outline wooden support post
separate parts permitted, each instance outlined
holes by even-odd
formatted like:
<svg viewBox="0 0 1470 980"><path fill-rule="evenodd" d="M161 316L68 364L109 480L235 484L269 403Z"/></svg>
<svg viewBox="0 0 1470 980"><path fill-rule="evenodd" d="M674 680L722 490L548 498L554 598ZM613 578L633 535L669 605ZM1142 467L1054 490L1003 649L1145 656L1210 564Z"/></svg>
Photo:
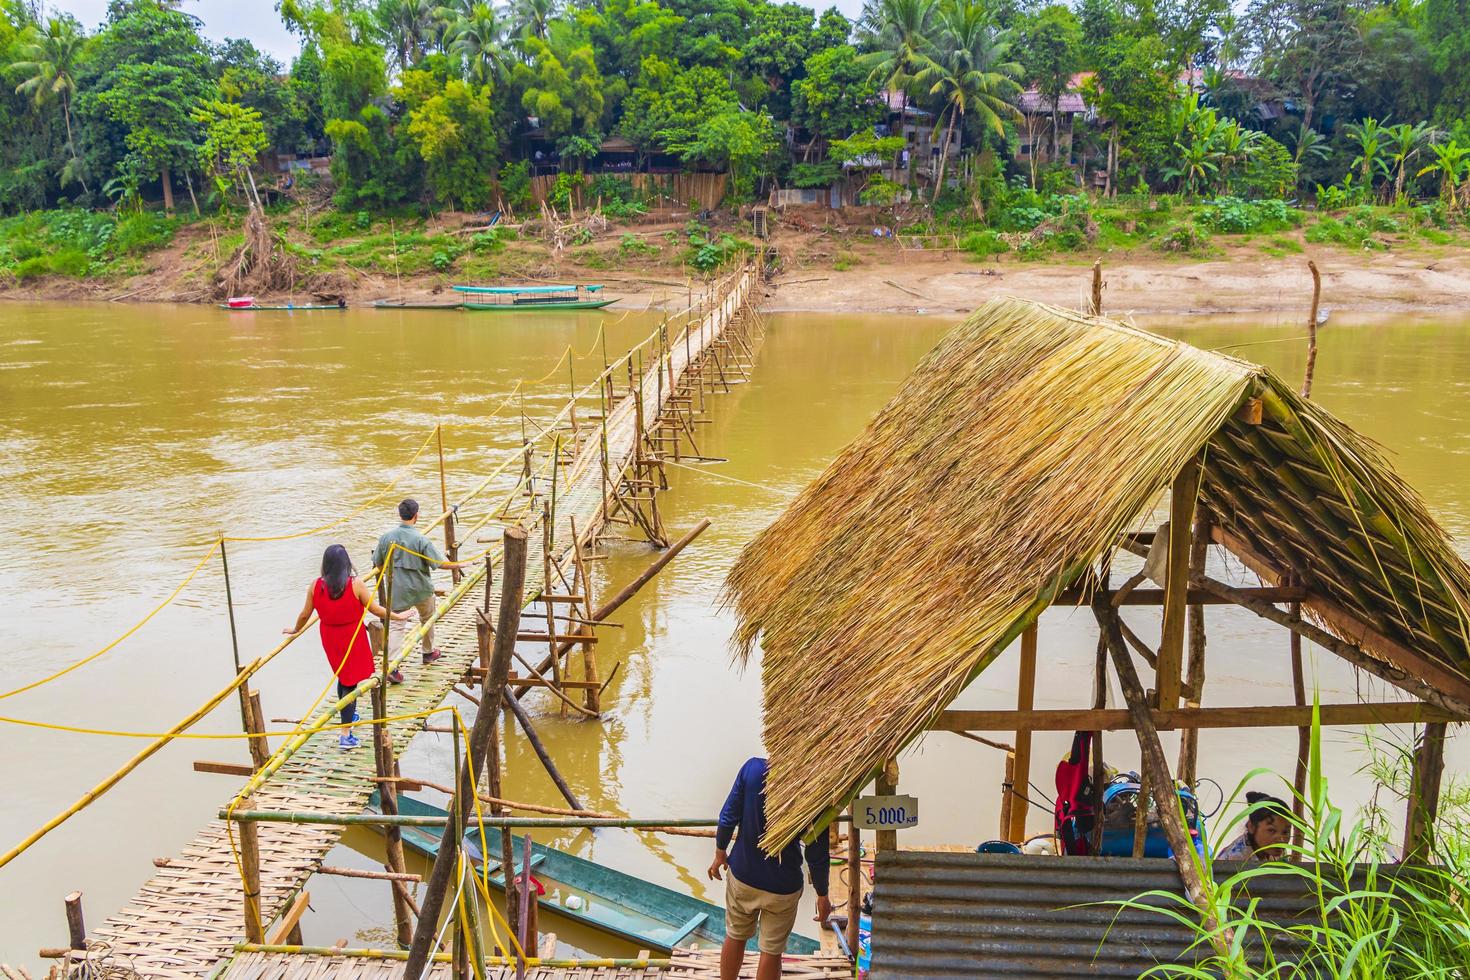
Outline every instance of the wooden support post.
<svg viewBox="0 0 1470 980"><path fill-rule="evenodd" d="M1102 316L1102 299L1103 283L1101 258L1093 264L1092 273L1091 314L1097 316Z"/></svg>
<svg viewBox="0 0 1470 980"><path fill-rule="evenodd" d="M456 538L456 529L455 512L446 510L444 521L444 532L446 545L445 554L449 561L456 563L459 559L459 547ZM463 573L461 568L452 568L451 573L452 582L457 585L461 580Z"/></svg>
<svg viewBox="0 0 1470 980"><path fill-rule="evenodd" d="M392 779L395 775L394 756L390 735L382 722L373 725L375 760L379 781L378 786L380 809L385 816L398 814L398 786ZM407 947L413 939L413 924L406 886L400 881L396 880L390 883L394 907L396 938L400 947ZM386 870L396 876L408 873L402 842L401 828L389 825L384 827Z"/></svg>
<svg viewBox="0 0 1470 980"><path fill-rule="evenodd" d="M1171 492L1165 599L1156 681L1157 706L1162 710L1175 710L1179 705L1181 688L1193 514L1202 471L1196 460L1190 460L1175 479Z"/></svg>
<svg viewBox="0 0 1470 980"><path fill-rule="evenodd" d="M1206 627L1204 608L1202 604L1190 604L1188 608L1188 644L1185 688L1192 692L1187 703L1192 707L1202 706L1205 680ZM1204 575L1209 539L1208 520L1203 511L1197 511L1189 549L1190 579ZM1178 771L1180 780L1191 787L1197 780L1198 730L1191 729L1182 732Z"/></svg>
<svg viewBox="0 0 1470 980"><path fill-rule="evenodd" d="M849 808L850 821L848 828L847 861L848 878L847 887L847 900L848 921L846 929L846 938L850 953L855 958L857 954L859 923L861 912L862 890L861 833L856 824L856 807L852 804Z"/></svg>
<svg viewBox="0 0 1470 980"><path fill-rule="evenodd" d="M70 949L81 950L86 949L86 932L81 903L82 895L81 891L75 891L64 897L64 902L69 933Z"/></svg>
<svg viewBox="0 0 1470 980"><path fill-rule="evenodd" d="M1005 753L1004 772L1000 805L1000 814L998 832L998 838L1010 840L1010 833L1013 803L1015 796L1014 791L1015 769L1015 752L1013 748Z"/></svg>
<svg viewBox="0 0 1470 980"><path fill-rule="evenodd" d="M1213 882L1208 887L1200 875L1192 840L1183 818L1173 780L1142 684L1118 629L1117 613L1103 597L1095 596L1093 602L1094 612L1105 638L1134 727L1141 753L1143 777L1152 784L1155 796L1165 802L1157 807L1160 826L1169 844L1187 896L1199 911L1213 947L1222 955L1228 955L1233 940L1231 929L1217 929L1211 896Z"/></svg>
<svg viewBox="0 0 1470 980"><path fill-rule="evenodd" d="M1304 819L1306 800L1306 784L1308 773L1311 737L1310 725L1297 728L1298 742L1293 781L1293 798L1290 805L1294 816L1299 820ZM1289 643L1294 703L1296 707L1304 707L1306 703L1303 648L1301 635L1294 631L1289 633ZM1293 826L1291 832L1292 847L1301 847L1303 832L1300 826ZM1289 608L1291 616L1300 618L1300 603L1292 603Z"/></svg>
<svg viewBox="0 0 1470 980"><path fill-rule="evenodd" d="M875 790L878 795L892 795L896 793L898 787L899 769L896 757L887 760L881 773L876 780ZM876 850L881 851L892 851L897 849L897 835L896 830L879 830L875 832L876 842Z"/></svg>
<svg viewBox="0 0 1470 980"><path fill-rule="evenodd" d="M1134 834L1131 854L1133 858L1142 858L1145 854L1147 831L1147 819L1150 806L1150 799L1152 787L1147 772L1142 772L1140 776L1139 790L1135 802Z"/></svg>
<svg viewBox="0 0 1470 980"><path fill-rule="evenodd" d="M570 520L571 535L573 544L574 582L582 597L582 609L587 622L581 625L577 632L592 635L595 629L589 624L594 623L593 596L588 567L584 557L576 520L573 516ZM596 644L589 642L581 642L584 679L592 685L585 689L584 706L589 711L600 714L600 675L596 655Z"/></svg>
<svg viewBox="0 0 1470 980"><path fill-rule="evenodd" d="M557 633L554 604L548 599L545 603L545 614L547 625L547 636L553 679L560 691L564 667L558 651ZM552 584L552 560L553 536L551 524L554 518L550 510L543 504L542 522L543 538L543 569L542 592L544 596L554 591ZM560 701L561 716L566 717L565 701Z"/></svg>
<svg viewBox="0 0 1470 980"><path fill-rule="evenodd" d="M487 748L500 714L498 702L504 689L519 623L526 568L526 533L519 528L511 527L504 533L504 566L499 614L490 671L484 689L485 695L470 736L471 751L458 770L454 803L459 825L467 823L475 791L487 754ZM406 966L405 977L420 977L425 969L451 875L457 866L460 839L454 826L446 826L424 895Z"/></svg>
<svg viewBox="0 0 1470 980"><path fill-rule="evenodd" d="M1010 821L1005 836L1007 840L1019 843L1025 840L1028 811L1027 790L1029 783L1032 733L1028 730L1016 731L1011 794ZM1017 693L1017 710L1031 710L1034 706L1037 659L1037 625L1033 623L1021 633L1020 660Z"/></svg>
<svg viewBox="0 0 1470 980"><path fill-rule="evenodd" d="M1403 851L1403 862L1430 860L1433 850L1435 823L1437 819L1444 766L1444 747L1448 725L1442 722L1426 723L1415 752L1405 825L1405 837Z"/></svg>
<svg viewBox="0 0 1470 980"><path fill-rule="evenodd" d="M236 832L238 837L244 894L243 898L244 932L247 941L259 943L264 941L264 930L261 918L260 899L261 892L260 857L256 822L252 821L236 821ZM247 797L238 801L237 810L254 810L253 800Z"/></svg>
<svg viewBox="0 0 1470 980"><path fill-rule="evenodd" d="M241 691L245 693L247 712L247 732L251 735L247 740L253 768L258 771L270 760L270 751L268 741L265 735L265 720L259 692L255 690L248 690L243 685Z"/></svg>
<svg viewBox="0 0 1470 980"><path fill-rule="evenodd" d="M1313 295L1308 327L1308 349L1303 386L1301 390L1302 397L1307 398L1311 395L1317 351L1317 334L1320 305L1321 281L1320 273L1314 261L1308 260L1308 266L1313 282Z"/></svg>

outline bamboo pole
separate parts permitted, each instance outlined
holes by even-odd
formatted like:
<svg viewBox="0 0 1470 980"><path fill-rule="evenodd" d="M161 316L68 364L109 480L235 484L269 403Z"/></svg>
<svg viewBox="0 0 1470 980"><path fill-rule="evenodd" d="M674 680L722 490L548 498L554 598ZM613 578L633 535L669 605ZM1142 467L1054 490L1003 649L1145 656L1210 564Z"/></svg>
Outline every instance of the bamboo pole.
<svg viewBox="0 0 1470 980"><path fill-rule="evenodd" d="M594 621L592 586L588 569L583 553L575 516L569 518L573 547L574 581L578 582L583 600L581 604L588 621L579 628L577 632L591 635L595 632L590 623ZM595 685L600 684L600 674L596 656L596 645L588 642L582 642L582 653L584 680ZM600 687L588 687L584 695L584 708L596 714L600 714Z"/></svg>
<svg viewBox="0 0 1470 980"><path fill-rule="evenodd" d="M1311 395L1317 352L1317 334L1320 305L1321 285L1320 273L1314 261L1309 260L1308 265L1313 281L1313 296L1308 325L1308 349L1303 386L1300 392L1304 398Z"/></svg>
<svg viewBox="0 0 1470 980"><path fill-rule="evenodd" d="M255 822L237 818L236 822L242 875L243 895L244 932L248 942L264 942L264 934L260 905L261 885L258 834ZM240 804L245 811L253 810L253 801L244 798Z"/></svg>
<svg viewBox="0 0 1470 980"><path fill-rule="evenodd" d="M1311 739L1311 725L1297 727L1298 741L1297 752L1294 766L1292 812L1300 821L1305 816L1305 799ZM1302 637L1299 632L1292 631L1288 633L1294 704L1300 709L1306 705L1306 697ZM1301 847L1303 832L1301 826L1293 825L1291 833L1291 842L1294 847ZM1299 618L1301 610L1300 603L1290 603L1290 615Z"/></svg>
<svg viewBox="0 0 1470 980"><path fill-rule="evenodd" d="M1206 627L1204 606L1198 603L1188 605L1188 648L1185 686L1190 691L1187 706L1198 707L1202 705L1205 680ZM1203 509L1197 509L1191 538L1189 556L1189 573L1191 580L1204 575L1209 539L1209 520ZM1178 770L1180 780L1191 787L1195 784L1197 777L1198 745L1198 730L1191 729L1182 732ZM1187 597L1193 599L1195 594L1191 593Z"/></svg>
<svg viewBox="0 0 1470 980"><path fill-rule="evenodd" d="M393 950L355 949L335 947L269 944L246 942L235 945L236 951L309 955L374 960L407 960L411 954L407 951ZM669 969L672 960L665 958L616 958L552 959L530 958L526 960L527 966L554 969ZM512 966L517 962L514 958L486 957L486 966ZM434 953L429 959L437 963L450 963L452 956L448 953Z"/></svg>
<svg viewBox="0 0 1470 980"><path fill-rule="evenodd" d="M1201 468L1197 460L1191 460L1183 468L1172 484L1171 492L1165 600L1156 674L1156 707L1165 710L1177 709L1180 700L1193 514L1200 484Z"/></svg>
<svg viewBox="0 0 1470 980"><path fill-rule="evenodd" d="M1093 602L1094 613L1103 632L1133 722L1141 753L1143 776L1153 784L1155 795L1169 802L1156 808L1161 828L1169 844L1187 896L1199 911L1211 944L1220 955L1229 957L1233 939L1231 929L1217 927L1211 895L1213 889L1201 877L1192 840L1185 824L1174 785L1143 687L1117 627L1117 611L1095 595Z"/></svg>
<svg viewBox="0 0 1470 980"><path fill-rule="evenodd" d="M458 827L467 823L473 795L483 768L492 731L498 722L499 710L495 702L505 689L504 680L509 671L510 654L519 625L526 566L526 533L514 526L504 532L504 565L496 642L490 673L485 684L486 702L479 708L470 739L470 755L456 770L455 819ZM452 827L446 827L421 905L421 913L412 940L406 976L417 978L422 974L426 965L451 874L457 866L460 838Z"/></svg>
<svg viewBox="0 0 1470 980"><path fill-rule="evenodd" d="M566 801L575 809L585 809L559 771L535 730L528 714L509 687L504 687L506 705L514 715L534 752Z"/></svg>
<svg viewBox="0 0 1470 980"><path fill-rule="evenodd" d="M1102 316L1102 293L1103 289L1102 266L1102 260L1098 258L1092 268L1092 291L1091 312L1093 316Z"/></svg>
<svg viewBox="0 0 1470 980"><path fill-rule="evenodd" d="M1010 821L1006 834L1007 841L1019 842L1025 839L1028 810L1027 789L1029 785L1032 733L1028 730L1018 730L1015 735L1011 794ZM1017 689L1017 710L1028 711L1034 707L1037 660L1037 627L1034 622L1023 631L1021 638L1019 674Z"/></svg>
<svg viewBox="0 0 1470 980"><path fill-rule="evenodd" d="M191 727L208 714L248 679L264 662L264 658L258 658L243 669L226 687L211 697L199 708L136 754L126 763L93 788L84 793L77 801L52 818L0 857L0 867L3 867L55 828L99 798L145 761L170 742L175 736Z"/></svg>

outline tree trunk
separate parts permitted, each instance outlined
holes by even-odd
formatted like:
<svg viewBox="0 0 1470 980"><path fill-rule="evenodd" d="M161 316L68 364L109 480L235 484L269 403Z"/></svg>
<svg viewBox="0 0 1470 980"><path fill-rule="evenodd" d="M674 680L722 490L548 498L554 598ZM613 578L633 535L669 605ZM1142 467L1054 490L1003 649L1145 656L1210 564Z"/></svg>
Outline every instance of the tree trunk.
<svg viewBox="0 0 1470 980"><path fill-rule="evenodd" d="M175 211L175 206L171 184L171 175L168 166L161 168L161 181L164 204L166 212L171 214Z"/></svg>
<svg viewBox="0 0 1470 980"><path fill-rule="evenodd" d="M191 201L192 207L197 218L201 213L198 201L193 188L192 180L192 176L187 170L185 174L186 185Z"/></svg>
<svg viewBox="0 0 1470 980"><path fill-rule="evenodd" d="M950 108L950 117L946 126L944 139L941 145L941 151L939 157L939 163L931 199L931 208L937 201L937 197L942 189L948 148L958 109L957 105Z"/></svg>
<svg viewBox="0 0 1470 980"><path fill-rule="evenodd" d="M1052 151L1051 162L1054 164L1060 162L1060 141L1058 108L1059 96L1053 101L1052 114Z"/></svg>
<svg viewBox="0 0 1470 980"><path fill-rule="evenodd" d="M79 161L79 155L74 140L69 109L69 100L63 97L63 111L67 134L68 145L73 159ZM77 171L77 176L85 193L90 194L81 166L79 165Z"/></svg>

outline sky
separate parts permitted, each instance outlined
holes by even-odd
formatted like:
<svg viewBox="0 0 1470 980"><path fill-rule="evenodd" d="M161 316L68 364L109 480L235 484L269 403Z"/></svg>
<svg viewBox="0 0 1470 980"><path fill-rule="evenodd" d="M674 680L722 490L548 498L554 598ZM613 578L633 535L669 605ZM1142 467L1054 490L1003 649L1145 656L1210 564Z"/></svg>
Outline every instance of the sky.
<svg viewBox="0 0 1470 980"><path fill-rule="evenodd" d="M300 47L298 39L286 30L275 9L275 0L183 0L180 9L197 17L203 22L203 32L210 40L218 42L228 38L248 38L258 48L288 67ZM108 0L46 0L44 6L47 11L69 12L91 31L105 19ZM862 0L820 0L810 5L823 9L834 4L846 15L855 19L861 12Z"/></svg>

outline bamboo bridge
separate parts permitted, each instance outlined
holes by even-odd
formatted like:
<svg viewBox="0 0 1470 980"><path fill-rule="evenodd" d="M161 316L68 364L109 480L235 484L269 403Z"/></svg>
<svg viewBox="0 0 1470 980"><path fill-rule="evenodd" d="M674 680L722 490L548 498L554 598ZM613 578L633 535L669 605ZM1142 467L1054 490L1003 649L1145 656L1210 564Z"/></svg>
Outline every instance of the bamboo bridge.
<svg viewBox="0 0 1470 980"><path fill-rule="evenodd" d="M522 450L425 529L443 527L451 560L474 539L490 546L482 564L468 572L442 598L433 617L407 632L393 658L406 680L386 690L386 729L394 757L426 724L422 713L441 705L456 684L473 677L482 649L475 620L500 597L493 570L499 559L498 535L475 539L482 529L518 525L529 535L524 604L545 603L544 633L519 638L546 644L546 658L539 670L516 676L519 690L542 686L585 715L598 714L600 689L585 554L614 523L642 533L660 547L667 545L655 498L665 484L661 459L698 457L695 423L712 396L742 379L761 331L755 310L763 272L749 261L713 286L680 323L664 322L649 338L609 364L595 382L579 390L552 422L525 436ZM292 934L306 902L304 887L343 833L341 825L252 824L259 893L247 900L246 875L229 820L210 822L148 881L125 906L91 932L111 964L150 978L202 978L220 975L237 955L237 946L264 925L279 943ZM366 681L340 702L320 704L272 754L253 738L254 772L230 805L257 811L308 811L327 816L360 814L382 779L374 751L342 752L331 726L341 705L376 688L382 676ZM443 658L429 666L410 654L427 625L434 625ZM248 959L226 975L258 977L296 975L262 969L262 954L239 953ZM584 407L595 397L600 409L595 415ZM493 486L505 493L490 501L486 492ZM541 626L540 611L522 620ZM469 517L471 503L484 513Z"/></svg>

